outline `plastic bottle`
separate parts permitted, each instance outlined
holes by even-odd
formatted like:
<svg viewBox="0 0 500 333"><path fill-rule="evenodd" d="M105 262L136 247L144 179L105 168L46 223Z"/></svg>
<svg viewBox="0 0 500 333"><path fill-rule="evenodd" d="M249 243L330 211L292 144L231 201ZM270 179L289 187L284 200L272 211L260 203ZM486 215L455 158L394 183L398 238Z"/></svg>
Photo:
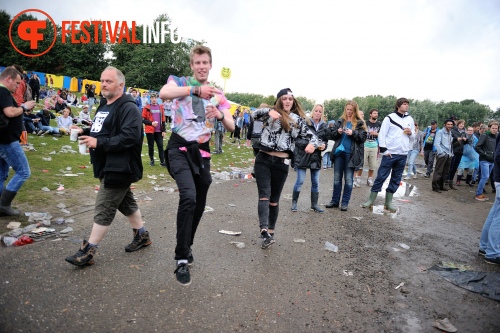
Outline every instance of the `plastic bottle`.
<svg viewBox="0 0 500 333"><path fill-rule="evenodd" d="M3 237L2 239L3 243L7 246L12 246L17 240L17 238L15 237Z"/></svg>
<svg viewBox="0 0 500 333"><path fill-rule="evenodd" d="M325 249L329 251L336 252L338 252L338 247L335 245L327 241L325 243Z"/></svg>

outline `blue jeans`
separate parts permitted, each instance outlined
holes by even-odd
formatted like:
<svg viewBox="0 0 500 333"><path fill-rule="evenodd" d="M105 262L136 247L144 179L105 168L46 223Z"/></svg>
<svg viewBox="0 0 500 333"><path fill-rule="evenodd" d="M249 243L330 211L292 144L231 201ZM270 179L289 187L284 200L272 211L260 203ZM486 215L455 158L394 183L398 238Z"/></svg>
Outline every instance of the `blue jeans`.
<svg viewBox="0 0 500 333"><path fill-rule="evenodd" d="M299 168L295 171L297 171L297 178L294 187L293 191L300 192L306 175L306 171L309 169L303 168ZM311 192L319 192L319 185L320 169L310 169L311 177Z"/></svg>
<svg viewBox="0 0 500 333"><path fill-rule="evenodd" d="M326 152L323 156L323 168L331 168L332 166L331 156L331 152Z"/></svg>
<svg viewBox="0 0 500 333"><path fill-rule="evenodd" d="M500 257L500 185L496 185L496 190L495 201L489 213L482 230L479 247L486 251L486 258L495 258Z"/></svg>
<svg viewBox="0 0 500 333"><path fill-rule="evenodd" d="M341 153L335 157L334 164L334 175L332 201L334 204L339 204L342 191L342 181L344 177L344 185L341 205L346 207L349 203L353 186L353 181L354 167L348 167L349 160L351 155L347 153Z"/></svg>
<svg viewBox="0 0 500 333"><path fill-rule="evenodd" d="M476 195L477 196L481 195L483 193L484 187L488 179L489 178L494 165L492 162L484 161L480 161L479 165L481 173L481 177L477 188Z"/></svg>
<svg viewBox="0 0 500 333"><path fill-rule="evenodd" d="M414 149L416 150L410 150L408 156L408 169L407 176L409 177L413 170L413 174L417 174L416 166L415 165L415 161L418 155L419 151L419 150Z"/></svg>
<svg viewBox="0 0 500 333"><path fill-rule="evenodd" d="M0 193L3 191L5 182L9 175L9 166L11 166L15 172L14 176L10 180L5 188L12 192L17 192L28 178L30 177L31 173L27 158L19 142L16 141L9 144L0 144Z"/></svg>
<svg viewBox="0 0 500 333"><path fill-rule="evenodd" d="M383 184L391 173L391 178L388 186L385 192L391 193L395 193L399 187L406 163L407 155L399 155L393 154L392 156L384 155L382 158L377 174L377 176L372 187L371 192L380 192Z"/></svg>
<svg viewBox="0 0 500 333"><path fill-rule="evenodd" d="M49 126L39 125L39 127L42 131L46 131L48 130L50 134L59 134L60 132L58 128L56 128Z"/></svg>

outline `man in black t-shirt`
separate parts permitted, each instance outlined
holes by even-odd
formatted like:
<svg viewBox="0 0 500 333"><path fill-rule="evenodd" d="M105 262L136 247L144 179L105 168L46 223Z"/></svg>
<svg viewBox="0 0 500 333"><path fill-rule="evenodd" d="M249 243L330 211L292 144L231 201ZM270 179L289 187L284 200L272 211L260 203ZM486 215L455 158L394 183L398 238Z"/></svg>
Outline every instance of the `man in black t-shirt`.
<svg viewBox="0 0 500 333"><path fill-rule="evenodd" d="M11 203L19 190L24 183L30 176L30 170L27 158L19 142L23 129L23 114L25 110L35 107L35 101L28 101L19 107L12 94L18 87L22 80L22 74L13 67L7 67L0 75L0 194L0 214L11 216L21 215L19 211L11 207ZM9 166L15 171L14 175L6 185L4 184L9 175Z"/></svg>

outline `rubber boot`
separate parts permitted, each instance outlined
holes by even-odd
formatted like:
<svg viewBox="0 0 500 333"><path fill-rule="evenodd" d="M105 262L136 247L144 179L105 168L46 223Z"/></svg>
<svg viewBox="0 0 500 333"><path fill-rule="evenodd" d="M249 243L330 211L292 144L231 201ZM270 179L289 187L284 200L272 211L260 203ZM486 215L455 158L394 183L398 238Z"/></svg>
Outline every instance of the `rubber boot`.
<svg viewBox="0 0 500 333"><path fill-rule="evenodd" d="M370 192L370 196L368 200L368 201L361 205L361 207L366 208L372 208L378 194L378 192Z"/></svg>
<svg viewBox="0 0 500 333"><path fill-rule="evenodd" d="M1 194L0 199L0 212L3 213L8 216L16 216L21 215L19 211L11 207L11 204L15 196L16 196L17 192L10 191L4 188L4 189Z"/></svg>
<svg viewBox="0 0 500 333"><path fill-rule="evenodd" d="M467 184L471 187L474 185L471 183L472 179L472 175L470 175L468 174L466 178L466 184Z"/></svg>
<svg viewBox="0 0 500 333"><path fill-rule="evenodd" d="M292 201L292 205L291 210L292 212L296 212L297 210L297 204L300 193L300 191L293 191Z"/></svg>
<svg viewBox="0 0 500 333"><path fill-rule="evenodd" d="M311 192L311 210L312 210L319 213L323 213L325 211L318 206L318 202L319 192Z"/></svg>
<svg viewBox="0 0 500 333"><path fill-rule="evenodd" d="M393 195L395 194L387 192L386 193L386 197L384 207L384 209L389 211L392 213L396 212L398 210L392 206Z"/></svg>

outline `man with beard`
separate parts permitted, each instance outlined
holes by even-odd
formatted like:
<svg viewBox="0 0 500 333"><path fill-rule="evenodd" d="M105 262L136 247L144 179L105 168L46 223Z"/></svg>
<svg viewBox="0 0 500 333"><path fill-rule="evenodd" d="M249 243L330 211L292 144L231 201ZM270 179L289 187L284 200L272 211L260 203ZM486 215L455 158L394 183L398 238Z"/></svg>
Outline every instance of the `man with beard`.
<svg viewBox="0 0 500 333"><path fill-rule="evenodd" d="M364 144L364 161L363 165L368 167L368 173L367 186L373 186L373 175L375 170L377 166L378 144L378 133L381 127L381 122L377 120L378 118L378 110L374 108L370 110L370 117L366 124L367 128L368 136ZM357 173L356 177L359 181L363 172L363 167Z"/></svg>
<svg viewBox="0 0 500 333"><path fill-rule="evenodd" d="M121 71L111 66L105 69L101 75L101 89L103 97L97 111L91 128L80 129L80 142L90 148L91 159L95 177L100 179L100 187L96 198L93 227L88 241L84 240L79 250L72 256L67 257L66 261L77 266L91 265L99 243L104 237L118 210L128 218L133 230L133 241L125 247L125 252L133 252L151 244L149 233L144 227L141 214L130 188L131 183L141 180L143 170L141 156L143 133L141 113L131 96L123 93L125 84L125 77Z"/></svg>

